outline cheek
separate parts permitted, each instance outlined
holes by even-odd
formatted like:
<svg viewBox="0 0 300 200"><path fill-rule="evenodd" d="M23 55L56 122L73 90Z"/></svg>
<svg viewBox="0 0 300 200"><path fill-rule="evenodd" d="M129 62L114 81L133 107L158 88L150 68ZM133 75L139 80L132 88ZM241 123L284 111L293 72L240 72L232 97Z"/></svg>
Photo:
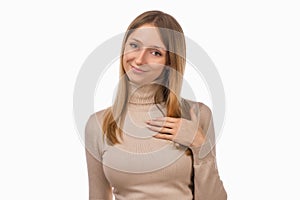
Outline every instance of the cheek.
<svg viewBox="0 0 300 200"><path fill-rule="evenodd" d="M160 72L164 69L165 65L165 64L164 60L158 60L152 63L151 64L153 70L159 72L160 70Z"/></svg>
<svg viewBox="0 0 300 200"><path fill-rule="evenodd" d="M164 67L164 65L161 65L157 66L155 70L157 73L161 73L163 71Z"/></svg>
<svg viewBox="0 0 300 200"><path fill-rule="evenodd" d="M152 68L152 76L156 78L160 76L163 72L164 70L164 66L162 65L158 65L160 66L156 66Z"/></svg>
<svg viewBox="0 0 300 200"><path fill-rule="evenodd" d="M127 63L128 59L128 55L123 55L122 64L126 72L129 71L129 67Z"/></svg>
<svg viewBox="0 0 300 200"><path fill-rule="evenodd" d="M162 60L156 60L155 63L151 63L151 67L154 74L158 76L159 75L162 73L165 67L165 59L160 59Z"/></svg>

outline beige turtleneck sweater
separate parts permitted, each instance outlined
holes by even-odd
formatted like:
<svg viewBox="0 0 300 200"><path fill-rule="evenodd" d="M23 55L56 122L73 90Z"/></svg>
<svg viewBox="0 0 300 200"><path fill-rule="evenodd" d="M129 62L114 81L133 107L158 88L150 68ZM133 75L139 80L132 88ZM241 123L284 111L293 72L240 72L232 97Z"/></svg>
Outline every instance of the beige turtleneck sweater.
<svg viewBox="0 0 300 200"><path fill-rule="evenodd" d="M121 144L110 145L106 140L102 140L102 134L101 125L103 118L104 110L95 113L90 116L86 124L85 135L86 150L89 182L89 200L111 200L113 194L116 200L133 200L137 199L150 200L198 200L202 199L207 200L212 199L221 200L226 199L226 193L219 177L215 163L214 149L202 158L199 154L200 148L191 148L193 155L187 154L188 144L192 137L185 135L178 135L174 141L165 140L152 137L156 133L146 128L146 121L153 118L165 116L166 110L162 104L154 104L154 96L157 85L149 85L139 88L135 85L130 83L128 104L123 126L123 139ZM203 123L209 124L206 113L210 114L208 107L201 103L200 112L202 111ZM207 194L212 197L206 198Z"/></svg>

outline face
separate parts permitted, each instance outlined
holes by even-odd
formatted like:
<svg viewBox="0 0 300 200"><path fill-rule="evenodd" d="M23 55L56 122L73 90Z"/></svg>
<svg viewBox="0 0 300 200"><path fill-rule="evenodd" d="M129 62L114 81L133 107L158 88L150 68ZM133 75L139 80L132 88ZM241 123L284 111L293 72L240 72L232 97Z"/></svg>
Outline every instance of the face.
<svg viewBox="0 0 300 200"><path fill-rule="evenodd" d="M163 71L166 63L166 48L161 39L158 28L149 24L145 24L147 25L143 25L134 31L128 38L125 44L123 59L123 66L126 73L130 81L134 83L139 85L151 83L157 79Z"/></svg>

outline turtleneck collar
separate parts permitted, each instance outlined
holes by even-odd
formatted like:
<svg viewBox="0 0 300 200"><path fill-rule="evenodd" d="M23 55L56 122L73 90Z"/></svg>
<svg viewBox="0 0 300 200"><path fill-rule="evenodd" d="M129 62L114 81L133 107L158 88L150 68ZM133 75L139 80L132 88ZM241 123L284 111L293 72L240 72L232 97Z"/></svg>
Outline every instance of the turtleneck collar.
<svg viewBox="0 0 300 200"><path fill-rule="evenodd" d="M158 90L160 89L160 85L158 84L151 83L146 85L138 85L130 81L129 82L128 86L129 86L128 102L131 104L154 104L155 102L154 98L157 91Z"/></svg>

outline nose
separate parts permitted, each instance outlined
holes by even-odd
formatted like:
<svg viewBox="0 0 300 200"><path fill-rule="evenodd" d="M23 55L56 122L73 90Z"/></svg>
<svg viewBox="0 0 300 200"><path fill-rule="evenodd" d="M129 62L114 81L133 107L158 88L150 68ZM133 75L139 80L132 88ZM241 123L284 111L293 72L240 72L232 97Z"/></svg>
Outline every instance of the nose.
<svg viewBox="0 0 300 200"><path fill-rule="evenodd" d="M136 54L135 62L137 65L141 65L145 64L146 60L146 48L141 48L139 52L138 50L137 56Z"/></svg>

